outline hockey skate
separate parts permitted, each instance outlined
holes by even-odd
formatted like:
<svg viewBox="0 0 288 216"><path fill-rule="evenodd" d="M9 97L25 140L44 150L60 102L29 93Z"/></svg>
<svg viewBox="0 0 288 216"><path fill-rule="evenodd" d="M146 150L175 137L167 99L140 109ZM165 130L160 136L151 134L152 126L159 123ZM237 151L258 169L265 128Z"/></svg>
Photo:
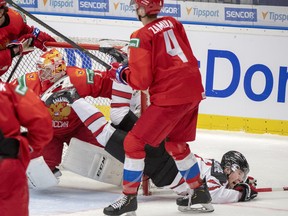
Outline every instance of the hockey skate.
<svg viewBox="0 0 288 216"><path fill-rule="evenodd" d="M213 212L214 210L213 205L212 207L211 200L212 200L208 189L205 181L203 184L203 185L198 188L194 189L194 193L190 194L188 194L185 196L177 199L176 202L178 206L178 210L182 212L192 211L193 212Z"/></svg>
<svg viewBox="0 0 288 216"><path fill-rule="evenodd" d="M104 207L103 213L110 216L114 215L118 216L126 213L126 216L136 216L136 214L135 212L137 208L137 196L135 195L122 195L119 199L112 204L105 208Z"/></svg>

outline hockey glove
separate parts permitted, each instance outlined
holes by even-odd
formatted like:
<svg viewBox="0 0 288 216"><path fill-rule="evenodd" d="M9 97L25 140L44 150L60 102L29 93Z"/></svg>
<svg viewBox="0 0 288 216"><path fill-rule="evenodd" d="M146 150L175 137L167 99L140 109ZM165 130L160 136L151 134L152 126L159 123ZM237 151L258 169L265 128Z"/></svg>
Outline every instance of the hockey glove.
<svg viewBox="0 0 288 216"><path fill-rule="evenodd" d="M33 43L33 37L29 37L26 34L27 38L23 37L22 38L20 41L12 41L9 45L8 43L7 48L11 50L11 54L13 58L14 57L18 55L25 55L33 51L34 49L34 47L30 45Z"/></svg>
<svg viewBox="0 0 288 216"><path fill-rule="evenodd" d="M56 41L53 37L46 33L41 31L37 28L35 28L34 27L32 35L33 34L35 34L35 32L38 32L34 42L34 46L41 50L45 52L47 51L47 47L45 46L45 42L56 42Z"/></svg>
<svg viewBox="0 0 288 216"><path fill-rule="evenodd" d="M257 185L257 180L250 176L248 176L247 180L244 182L246 183L253 186L254 187L258 186Z"/></svg>
<svg viewBox="0 0 288 216"><path fill-rule="evenodd" d="M125 70L129 69L128 65L124 65L117 62L115 62L111 64L111 69L107 70L108 76L113 80L119 83L121 83L127 85L126 78L125 78L126 76L124 72L125 72Z"/></svg>
<svg viewBox="0 0 288 216"><path fill-rule="evenodd" d="M257 197L258 193L256 188L252 185L250 185L246 183L241 183L237 184L234 188L236 190L242 193L242 195L240 199L239 200L239 201L243 201L243 202L252 200L253 199Z"/></svg>
<svg viewBox="0 0 288 216"><path fill-rule="evenodd" d="M54 93L50 96L49 96L45 102L46 105L49 106L54 103L56 103L60 101L63 102L68 102L66 103L71 104L75 101L80 98L80 97L75 88L65 88L65 89L58 91Z"/></svg>
<svg viewBox="0 0 288 216"><path fill-rule="evenodd" d="M111 56L115 59L111 61L114 62L115 62L115 61L119 63L126 64L127 64L128 60L128 58L127 54L123 52L112 47L100 47L99 51L105 53L109 54Z"/></svg>
<svg viewBox="0 0 288 216"><path fill-rule="evenodd" d="M5 138L1 130L0 133L0 158L17 158L17 157L19 150L19 140L18 140L14 138Z"/></svg>

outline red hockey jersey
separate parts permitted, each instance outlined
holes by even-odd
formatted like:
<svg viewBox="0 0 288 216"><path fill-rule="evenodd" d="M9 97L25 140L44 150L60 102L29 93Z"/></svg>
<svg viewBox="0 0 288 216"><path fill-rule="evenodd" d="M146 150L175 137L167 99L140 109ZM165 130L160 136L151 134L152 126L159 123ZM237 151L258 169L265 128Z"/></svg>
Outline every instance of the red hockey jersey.
<svg viewBox="0 0 288 216"><path fill-rule="evenodd" d="M203 99L203 94L204 90L202 85L201 76L198 67L198 63L190 47L188 39L182 24L172 17L164 17L157 19L131 34L129 49L129 69L125 71L126 78L129 85L133 88L139 90L144 90L149 89L151 103L161 106L175 105L189 103L193 101Z"/></svg>

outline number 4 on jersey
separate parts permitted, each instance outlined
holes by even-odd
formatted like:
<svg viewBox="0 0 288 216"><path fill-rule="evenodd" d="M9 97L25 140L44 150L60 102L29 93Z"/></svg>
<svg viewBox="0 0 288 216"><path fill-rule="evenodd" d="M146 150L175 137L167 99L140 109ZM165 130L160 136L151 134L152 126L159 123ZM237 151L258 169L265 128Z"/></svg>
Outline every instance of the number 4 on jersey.
<svg viewBox="0 0 288 216"><path fill-rule="evenodd" d="M188 62L188 61L178 42L172 29L168 30L163 33L164 35L165 44L167 53L172 56L177 56L184 62ZM173 47L175 48L172 48Z"/></svg>

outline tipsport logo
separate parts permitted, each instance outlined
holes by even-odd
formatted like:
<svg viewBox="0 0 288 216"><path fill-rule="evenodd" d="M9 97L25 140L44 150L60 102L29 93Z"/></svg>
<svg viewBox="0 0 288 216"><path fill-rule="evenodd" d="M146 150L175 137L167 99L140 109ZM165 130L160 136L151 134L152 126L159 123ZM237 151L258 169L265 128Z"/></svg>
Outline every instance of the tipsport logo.
<svg viewBox="0 0 288 216"><path fill-rule="evenodd" d="M263 20L270 20L276 22L288 22L288 12L287 14L283 13L272 12L268 11L262 11L261 15L262 15Z"/></svg>
<svg viewBox="0 0 288 216"><path fill-rule="evenodd" d="M38 0L14 0L15 3L22 7L29 8L38 8Z"/></svg>
<svg viewBox="0 0 288 216"><path fill-rule="evenodd" d="M48 0L50 1L46 0L43 0L44 7L45 6L49 6L53 8L73 8L73 0Z"/></svg>
<svg viewBox="0 0 288 216"><path fill-rule="evenodd" d="M192 14L191 15L199 18L218 17L219 17L219 10L210 10L198 8L186 7L187 16L188 15Z"/></svg>

